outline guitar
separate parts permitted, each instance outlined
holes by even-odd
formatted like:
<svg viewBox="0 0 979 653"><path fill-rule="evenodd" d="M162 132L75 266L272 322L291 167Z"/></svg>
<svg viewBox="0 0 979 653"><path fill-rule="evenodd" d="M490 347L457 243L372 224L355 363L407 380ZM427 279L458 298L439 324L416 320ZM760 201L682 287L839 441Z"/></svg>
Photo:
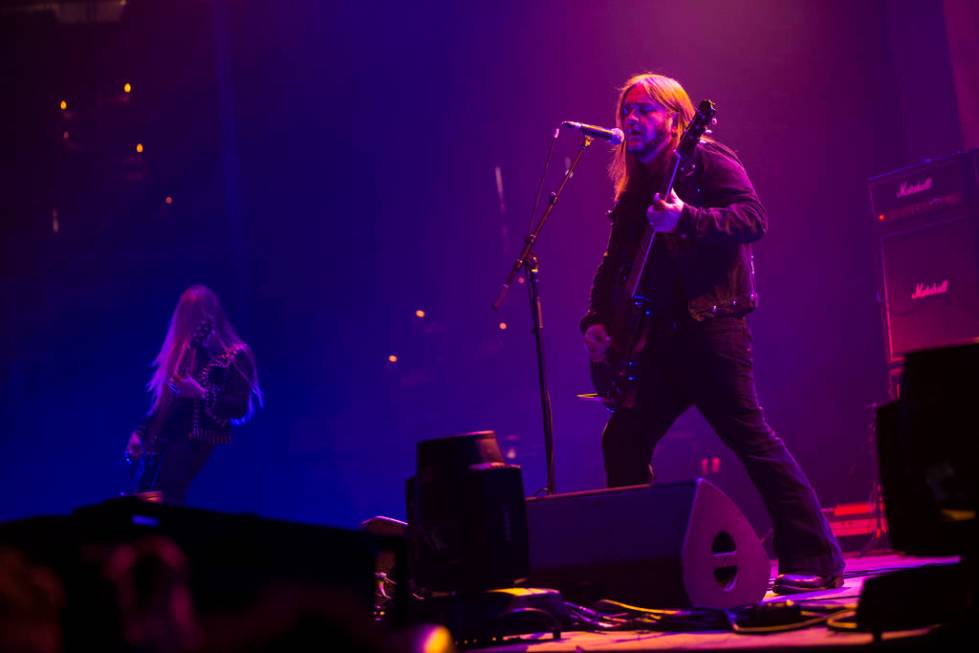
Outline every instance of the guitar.
<svg viewBox="0 0 979 653"><path fill-rule="evenodd" d="M640 356L646 344L652 316L651 301L640 292L640 282L647 267L656 232L652 226L646 225L633 262L628 271L628 275L611 288L611 316L606 328L611 339L611 345L604 359L590 362L590 376L598 397L611 409L635 407L639 381ZM659 197L669 198L678 174L690 167L695 148L701 138L716 121L716 108L711 100L702 100L698 106L695 116L684 132L673 156L670 173Z"/></svg>

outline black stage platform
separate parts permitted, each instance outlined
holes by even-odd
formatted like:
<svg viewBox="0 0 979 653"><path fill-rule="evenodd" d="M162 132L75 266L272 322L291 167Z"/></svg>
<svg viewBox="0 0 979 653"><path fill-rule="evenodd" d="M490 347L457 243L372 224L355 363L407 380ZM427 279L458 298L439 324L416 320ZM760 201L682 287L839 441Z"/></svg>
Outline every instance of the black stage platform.
<svg viewBox="0 0 979 653"><path fill-rule="evenodd" d="M668 632L635 630L606 632L588 631L572 631L563 633L560 639L554 639L550 632L510 639L501 644L479 648L480 651L507 653L523 652L645 651L674 650L805 650L878 648L916 650L937 644L947 651L952 643L971 648L976 638L972 633L963 642L961 628L949 635L939 624L907 630L888 630L881 633L879 641L871 632L846 631L827 626L825 617L831 614L843 624L856 611L865 580L888 573L929 566L944 566L958 563L958 557L922 558L882 552L860 557L848 557L844 586L837 589L789 596L778 596L769 591L764 600L765 605L790 599L799 605L817 610L822 618L814 625L784 632L757 633L749 634L725 630L690 632ZM901 600L909 602L936 602L940 597L931 596L902 596ZM839 608L833 613L829 608Z"/></svg>

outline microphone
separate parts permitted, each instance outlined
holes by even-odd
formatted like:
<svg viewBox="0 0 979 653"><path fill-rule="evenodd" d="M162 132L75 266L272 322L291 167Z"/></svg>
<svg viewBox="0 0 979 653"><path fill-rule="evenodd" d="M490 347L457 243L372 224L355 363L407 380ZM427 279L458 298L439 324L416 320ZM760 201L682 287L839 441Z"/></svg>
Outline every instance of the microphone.
<svg viewBox="0 0 979 653"><path fill-rule="evenodd" d="M622 130L617 128L609 129L593 125L571 121L564 121L561 126L567 128L575 129L581 132L587 136L607 140L613 145L617 145L623 142L624 138L624 134Z"/></svg>

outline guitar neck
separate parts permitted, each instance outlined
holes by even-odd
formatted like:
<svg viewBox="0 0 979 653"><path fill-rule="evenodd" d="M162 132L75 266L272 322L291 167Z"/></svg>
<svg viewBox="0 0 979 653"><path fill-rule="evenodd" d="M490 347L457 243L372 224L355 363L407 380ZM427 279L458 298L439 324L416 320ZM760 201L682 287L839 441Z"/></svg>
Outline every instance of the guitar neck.
<svg viewBox="0 0 979 653"><path fill-rule="evenodd" d="M654 239L656 234L656 230L648 224L644 230L637 251L626 285L626 289L628 296L635 300L640 299L638 291L640 281L642 277L647 264Z"/></svg>
<svg viewBox="0 0 979 653"><path fill-rule="evenodd" d="M657 231L648 224L644 230L626 285L627 294L635 300L641 299L638 292L640 282L647 265L653 242ZM665 199L669 197L672 191L683 160L679 153L674 152L670 172L660 197Z"/></svg>
<svg viewBox="0 0 979 653"><path fill-rule="evenodd" d="M660 195L662 199L667 200L672 192L677 177L684 159L679 152L674 152L672 160L670 173Z"/></svg>

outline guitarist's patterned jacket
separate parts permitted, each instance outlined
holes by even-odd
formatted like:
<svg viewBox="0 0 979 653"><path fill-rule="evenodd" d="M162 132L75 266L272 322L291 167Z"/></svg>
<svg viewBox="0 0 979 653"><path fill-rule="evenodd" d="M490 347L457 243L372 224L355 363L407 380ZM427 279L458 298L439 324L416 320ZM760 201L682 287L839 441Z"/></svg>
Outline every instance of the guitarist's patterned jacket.
<svg viewBox="0 0 979 653"><path fill-rule="evenodd" d="M252 386L249 380L252 376L254 364L251 351L244 343L237 343L229 349L210 358L194 375L206 392L203 399L177 399L166 410L153 412L136 431L150 452L156 452L161 441L184 437L212 444L230 444L232 440L232 426L244 423L251 417L252 403ZM160 420L159 430L150 428L155 420Z"/></svg>
<svg viewBox="0 0 979 653"><path fill-rule="evenodd" d="M692 167L676 180L675 189L685 205L674 234L657 234L640 289L653 308L655 319L680 320L687 314L696 322L718 316L743 315L757 307L751 243L761 238L767 230L766 213L742 165L733 151L714 141L702 140L695 150ZM595 323L609 324L611 312L615 310L613 288L624 283L646 224L646 212L655 189L627 189L610 213L612 224L609 245L595 276L590 295L589 310L580 323L582 332Z"/></svg>

